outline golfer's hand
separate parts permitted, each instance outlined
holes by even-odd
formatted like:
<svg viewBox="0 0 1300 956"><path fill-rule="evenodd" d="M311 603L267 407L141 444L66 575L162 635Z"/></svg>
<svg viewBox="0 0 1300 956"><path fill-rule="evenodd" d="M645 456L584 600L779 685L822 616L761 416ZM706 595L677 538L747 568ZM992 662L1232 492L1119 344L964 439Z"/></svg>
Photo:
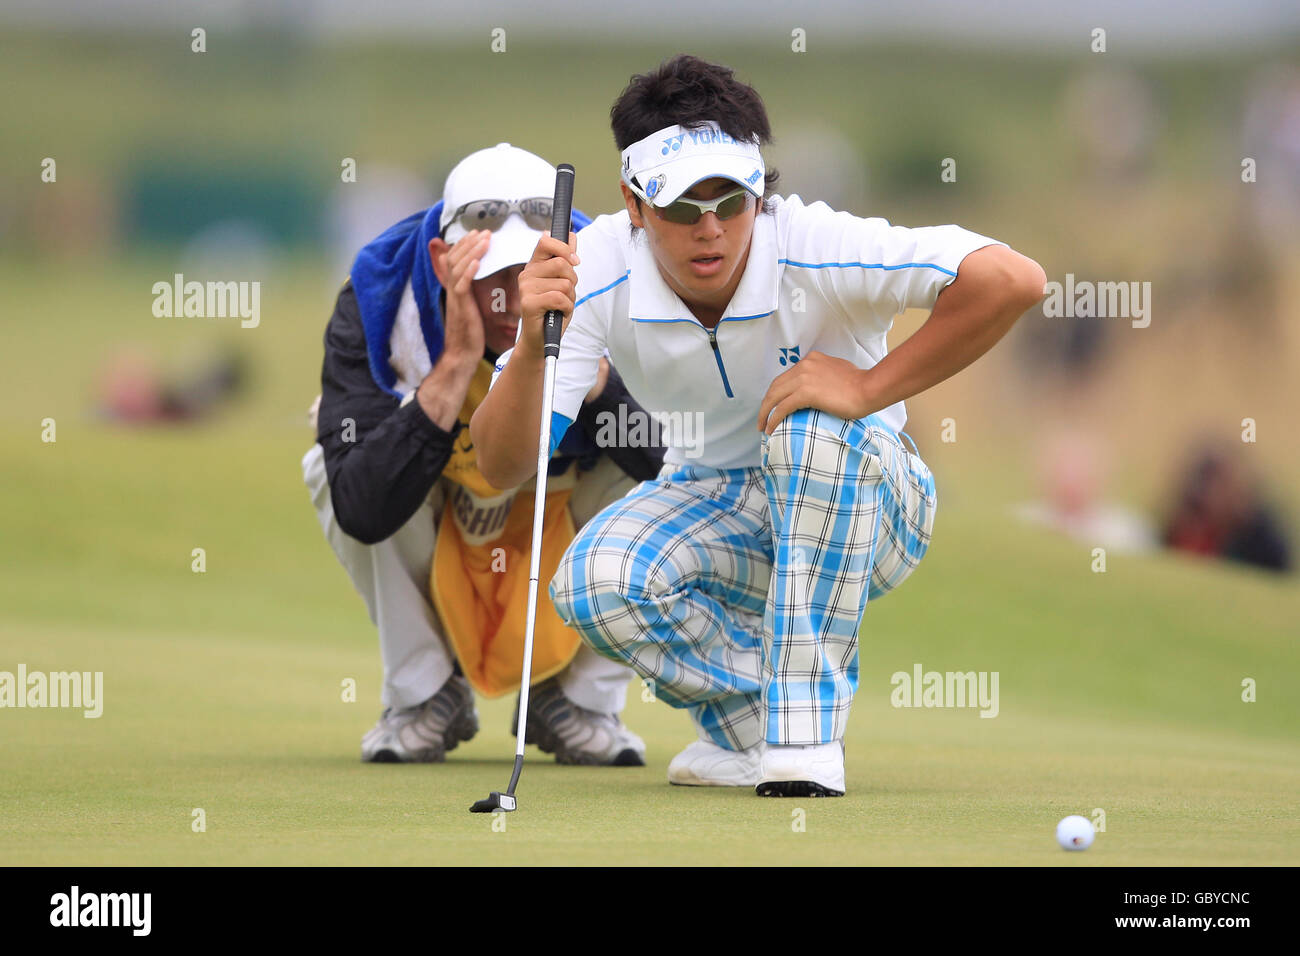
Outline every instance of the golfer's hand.
<svg viewBox="0 0 1300 956"><path fill-rule="evenodd" d="M433 238L429 244L429 251L435 274L446 291L444 354L454 363L475 366L483 356L485 345L483 320L473 293L473 280L492 238L488 230L475 230L460 239L453 247L440 238Z"/></svg>
<svg viewBox="0 0 1300 956"><path fill-rule="evenodd" d="M519 279L522 327L516 349L523 348L526 354L541 359L544 348L543 325L546 312L553 310L561 311L564 315L562 329L567 329L574 307L577 276L574 267L580 263L576 250L576 234L570 233L568 245L547 235L539 240L532 258L526 265Z"/></svg>
<svg viewBox="0 0 1300 956"><path fill-rule="evenodd" d="M758 429L770 435L781 421L792 412L802 408L817 408L847 420L856 419L870 413L863 391L863 376L867 373L850 362L813 350L772 382L761 404L757 423Z"/></svg>

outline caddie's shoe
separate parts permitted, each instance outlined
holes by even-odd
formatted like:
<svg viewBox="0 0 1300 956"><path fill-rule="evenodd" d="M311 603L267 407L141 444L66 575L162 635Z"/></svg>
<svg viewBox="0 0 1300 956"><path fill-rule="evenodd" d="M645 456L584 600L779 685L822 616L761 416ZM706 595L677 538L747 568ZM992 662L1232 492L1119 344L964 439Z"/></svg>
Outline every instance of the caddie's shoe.
<svg viewBox="0 0 1300 956"><path fill-rule="evenodd" d="M825 744L802 746L780 746L768 745L764 748L756 794L760 796L795 797L829 797L845 795L844 749L842 740Z"/></svg>
<svg viewBox="0 0 1300 956"><path fill-rule="evenodd" d="M460 742L469 740L477 733L479 725L471 687L463 676L457 674L452 676L436 694L419 705L399 710L386 709L375 726L364 735L362 742L362 761L382 763L410 762L415 763L443 762L446 752L456 748Z"/></svg>
<svg viewBox="0 0 1300 956"><path fill-rule="evenodd" d="M759 780L760 762L764 745L760 743L754 747L739 751L728 750L710 742L698 740L689 745L670 762L668 769L668 779L671 784L687 786L755 786Z"/></svg>
<svg viewBox="0 0 1300 956"><path fill-rule="evenodd" d="M525 743L535 744L542 752L554 754L558 764L604 766L645 766L645 745L642 739L622 724L617 714L604 713L586 709L566 698L556 677L530 688ZM516 705L510 729L514 734L518 719L518 700Z"/></svg>

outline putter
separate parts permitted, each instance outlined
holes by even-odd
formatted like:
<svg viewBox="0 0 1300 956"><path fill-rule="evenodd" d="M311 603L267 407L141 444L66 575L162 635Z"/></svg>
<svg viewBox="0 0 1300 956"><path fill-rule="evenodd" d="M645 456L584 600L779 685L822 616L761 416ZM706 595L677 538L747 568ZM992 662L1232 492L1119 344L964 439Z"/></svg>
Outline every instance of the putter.
<svg viewBox="0 0 1300 956"><path fill-rule="evenodd" d="M534 511L532 531L528 601L517 729L517 744L513 771L505 793L494 791L486 798L475 802L469 810L474 813L509 812L517 809L516 789L524 762L525 733L530 683L548 466L550 455L550 429L556 370L563 326L563 312L552 310L546 313L544 320L544 351L545 363ZM570 233L570 220L575 171L570 164L560 164L557 169L551 230L551 236L567 243Z"/></svg>

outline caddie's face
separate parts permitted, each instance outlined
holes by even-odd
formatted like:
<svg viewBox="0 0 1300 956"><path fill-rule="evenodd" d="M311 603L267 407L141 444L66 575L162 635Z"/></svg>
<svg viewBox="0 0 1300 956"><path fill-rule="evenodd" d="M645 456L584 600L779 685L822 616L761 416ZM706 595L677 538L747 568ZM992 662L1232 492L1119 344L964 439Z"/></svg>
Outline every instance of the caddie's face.
<svg viewBox="0 0 1300 956"><path fill-rule="evenodd" d="M720 310L729 302L743 274L758 208L758 202L751 203L745 211L727 220L719 220L714 212L705 213L696 224L688 225L664 221L644 202L639 213L634 195L624 183L622 188L632 224L643 229L664 279L688 305ZM702 181L684 194L688 199L711 200L735 189L737 184L723 177Z"/></svg>
<svg viewBox="0 0 1300 956"><path fill-rule="evenodd" d="M521 310L521 300L518 281L524 267L522 263L498 271L472 282L473 294L483 320L486 347L499 355L515 345Z"/></svg>

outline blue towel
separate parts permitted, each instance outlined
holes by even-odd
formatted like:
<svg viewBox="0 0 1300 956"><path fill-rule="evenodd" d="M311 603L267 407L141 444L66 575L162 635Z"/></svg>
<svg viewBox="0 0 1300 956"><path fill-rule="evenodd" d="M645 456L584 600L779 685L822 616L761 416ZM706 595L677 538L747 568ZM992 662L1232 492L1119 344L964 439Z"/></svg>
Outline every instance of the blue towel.
<svg viewBox="0 0 1300 956"><path fill-rule="evenodd" d="M390 341L397 311L406 283L410 281L420 317L420 324L431 363L436 362L443 350L444 329L439 300L441 287L433 270L427 249L429 242L440 234L439 224L443 205L440 201L428 209L418 212L397 223L361 249L353 264L350 276L360 310L372 377L381 388L395 396L402 395L395 389L396 373L390 362ZM571 217L573 231L579 231L590 223L590 218L575 209Z"/></svg>

